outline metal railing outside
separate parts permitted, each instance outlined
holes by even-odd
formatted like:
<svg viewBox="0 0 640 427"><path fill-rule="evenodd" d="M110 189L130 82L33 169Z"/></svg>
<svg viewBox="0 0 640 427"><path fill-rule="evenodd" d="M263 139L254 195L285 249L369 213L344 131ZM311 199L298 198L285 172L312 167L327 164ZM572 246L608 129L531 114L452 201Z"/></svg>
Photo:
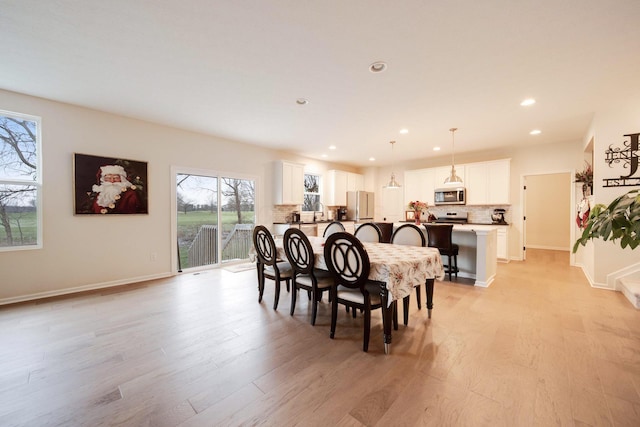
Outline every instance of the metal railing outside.
<svg viewBox="0 0 640 427"><path fill-rule="evenodd" d="M216 225L202 225L193 241L188 249L188 267L195 267L217 263L217 237L218 229ZM254 226L253 224L236 224L231 232L222 235L222 262L226 261L243 259L247 259L252 243L252 233Z"/></svg>

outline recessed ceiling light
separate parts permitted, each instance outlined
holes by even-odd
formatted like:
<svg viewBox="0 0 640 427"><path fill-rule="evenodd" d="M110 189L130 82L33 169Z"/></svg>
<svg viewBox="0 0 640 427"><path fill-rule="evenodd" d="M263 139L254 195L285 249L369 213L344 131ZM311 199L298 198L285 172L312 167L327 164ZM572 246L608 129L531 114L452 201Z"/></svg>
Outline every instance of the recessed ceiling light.
<svg viewBox="0 0 640 427"><path fill-rule="evenodd" d="M537 135L541 134L541 130L535 129L530 132L530 135Z"/></svg>
<svg viewBox="0 0 640 427"><path fill-rule="evenodd" d="M332 145L328 147L330 150L336 150L336 146L334 145Z"/></svg>
<svg viewBox="0 0 640 427"><path fill-rule="evenodd" d="M408 134L409 132L409 130L405 128L402 129L398 132L401 134Z"/></svg>
<svg viewBox="0 0 640 427"><path fill-rule="evenodd" d="M370 161L374 161L377 160L373 157L370 157L369 160Z"/></svg>
<svg viewBox="0 0 640 427"><path fill-rule="evenodd" d="M438 146L437 146L433 148L433 151L440 151L441 148Z"/></svg>
<svg viewBox="0 0 640 427"><path fill-rule="evenodd" d="M524 100L519 104L522 106L530 106L536 103L536 100L532 98L529 98Z"/></svg>
<svg viewBox="0 0 640 427"><path fill-rule="evenodd" d="M304 98L298 98L296 101L297 104L300 105L304 105L308 104L308 100Z"/></svg>
<svg viewBox="0 0 640 427"><path fill-rule="evenodd" d="M326 158L329 156L326 154L322 154L321 156L322 158Z"/></svg>
<svg viewBox="0 0 640 427"><path fill-rule="evenodd" d="M373 73L378 73L382 72L386 70L387 66L386 62L380 61L376 61L369 66L369 71Z"/></svg>

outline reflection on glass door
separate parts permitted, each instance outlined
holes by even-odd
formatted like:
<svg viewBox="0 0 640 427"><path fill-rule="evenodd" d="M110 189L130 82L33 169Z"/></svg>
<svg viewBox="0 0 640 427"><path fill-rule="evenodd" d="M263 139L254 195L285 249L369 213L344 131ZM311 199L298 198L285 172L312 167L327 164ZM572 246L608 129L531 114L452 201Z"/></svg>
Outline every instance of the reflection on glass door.
<svg viewBox="0 0 640 427"><path fill-rule="evenodd" d="M252 234L255 222L255 182L251 180L221 177L221 225L223 241L222 242L222 262L244 259L248 258L248 255L251 244Z"/></svg>
<svg viewBox="0 0 640 427"><path fill-rule="evenodd" d="M231 261L247 259L251 243L251 237L255 222L255 181L245 179L178 173L176 177L177 234L178 246L178 269L209 266Z"/></svg>
<svg viewBox="0 0 640 427"><path fill-rule="evenodd" d="M183 174L177 174L176 178L177 186L176 198L177 204L177 234L179 258L179 269L218 264L218 177Z"/></svg>

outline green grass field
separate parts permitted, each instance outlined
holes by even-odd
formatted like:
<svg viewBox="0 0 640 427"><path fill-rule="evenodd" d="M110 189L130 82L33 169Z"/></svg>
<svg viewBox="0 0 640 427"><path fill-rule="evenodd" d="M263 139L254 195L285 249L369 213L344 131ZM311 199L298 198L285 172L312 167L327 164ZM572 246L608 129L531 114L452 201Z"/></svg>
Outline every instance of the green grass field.
<svg viewBox="0 0 640 427"><path fill-rule="evenodd" d="M11 231L13 238L13 246L29 245L33 245L37 243L37 216L36 212L29 212L25 213L9 213L11 227ZM4 247L9 246L7 236L4 227L0 227L0 247Z"/></svg>

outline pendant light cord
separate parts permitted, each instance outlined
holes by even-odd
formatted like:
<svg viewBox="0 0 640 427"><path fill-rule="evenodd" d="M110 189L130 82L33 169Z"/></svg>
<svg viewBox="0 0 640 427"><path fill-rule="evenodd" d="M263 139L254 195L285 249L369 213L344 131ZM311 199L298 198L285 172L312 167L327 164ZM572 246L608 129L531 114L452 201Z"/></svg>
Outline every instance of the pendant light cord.
<svg viewBox="0 0 640 427"><path fill-rule="evenodd" d="M454 155L455 153L454 140L454 134L457 129L458 128L451 128L449 129L452 134L452 171L455 167Z"/></svg>

